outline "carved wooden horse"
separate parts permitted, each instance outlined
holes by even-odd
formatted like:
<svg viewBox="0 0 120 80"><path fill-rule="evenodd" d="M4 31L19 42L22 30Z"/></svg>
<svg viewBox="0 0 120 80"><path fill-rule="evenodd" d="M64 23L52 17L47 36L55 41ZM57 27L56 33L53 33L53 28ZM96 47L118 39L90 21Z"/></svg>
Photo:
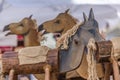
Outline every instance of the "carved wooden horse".
<svg viewBox="0 0 120 80"><path fill-rule="evenodd" d="M43 23L38 27L38 31L41 32L39 31L45 30L45 33L48 33L46 32L51 33L60 33L64 34L66 31L70 29L77 23L77 19L74 18L68 13L69 9L67 10L63 13L60 13L55 19L47 21Z"/></svg>
<svg viewBox="0 0 120 80"><path fill-rule="evenodd" d="M38 38L37 33L38 35L37 30L37 25L35 20L31 19L32 15L28 18L27 17L21 20L20 22L16 23L12 23L6 26L5 26L3 31L9 31L7 30L11 31L6 35L16 34L17 35L22 35L24 39L24 41L23 39L24 45L23 43L24 47L34 46L38 46L41 44L38 42ZM19 50L18 46L17 48L16 46L15 50Z"/></svg>
<svg viewBox="0 0 120 80"><path fill-rule="evenodd" d="M98 41L104 40L100 34L99 32L98 25L97 21L95 20L94 15L92 9L91 9L89 14L89 18L86 17L84 13L84 21L82 25L80 25L80 26L76 32L75 35L74 35L70 38L69 39L68 49L62 50L59 52L60 56L60 70L62 73L72 70L76 71L80 76L86 79L88 75L87 74L87 70L88 66L87 68L86 54L85 54L87 51L86 46L88 42L88 41L90 38L94 38L97 42ZM98 74L101 73L104 71L100 72L97 72L98 76L102 78L103 76L103 74ZM97 68L100 69L102 68L101 65Z"/></svg>
<svg viewBox="0 0 120 80"><path fill-rule="evenodd" d="M22 35L24 38L24 45L25 47L30 46L36 46L40 45L38 41L36 40L38 39L37 34L37 25L35 20L31 19L32 16L31 15L28 19L27 17L21 20L20 22L16 23L12 23L4 27L4 31L9 30L11 31L6 35L13 34Z"/></svg>

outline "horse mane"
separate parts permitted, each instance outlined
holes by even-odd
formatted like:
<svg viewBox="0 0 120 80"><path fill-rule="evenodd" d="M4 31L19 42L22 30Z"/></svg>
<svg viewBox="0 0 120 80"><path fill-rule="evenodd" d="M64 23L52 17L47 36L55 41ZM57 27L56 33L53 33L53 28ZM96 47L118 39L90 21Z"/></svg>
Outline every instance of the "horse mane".
<svg viewBox="0 0 120 80"><path fill-rule="evenodd" d="M75 25L64 34L59 38L57 40L57 45L56 43L57 48L66 49L68 48L68 44L69 38L73 36L76 32L82 23L80 22L79 22Z"/></svg>

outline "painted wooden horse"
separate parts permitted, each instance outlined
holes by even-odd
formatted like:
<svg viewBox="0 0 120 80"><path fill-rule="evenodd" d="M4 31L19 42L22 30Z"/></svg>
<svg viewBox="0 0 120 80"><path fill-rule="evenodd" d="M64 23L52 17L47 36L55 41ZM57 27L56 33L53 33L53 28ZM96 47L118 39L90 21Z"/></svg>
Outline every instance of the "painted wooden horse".
<svg viewBox="0 0 120 80"><path fill-rule="evenodd" d="M22 45L25 47L34 46L38 46L41 44L38 42L38 38L37 33L38 35L37 31L37 27L36 20L32 19L31 20L32 14L29 18L27 17L26 17L19 22L13 23L10 24L4 27L3 31L5 32L5 31L9 33L5 35L7 36L8 35L16 34L17 35L22 35L23 36L23 40L24 44ZM15 50L16 51L20 50L22 48L20 47L16 47Z"/></svg>
<svg viewBox="0 0 120 80"><path fill-rule="evenodd" d="M38 39L37 32L37 25L35 20L31 19L32 16L31 15L28 19L27 17L21 20L20 22L16 23L12 23L6 26L5 26L3 31L7 31L10 30L10 32L6 35L14 34L18 35L22 35L24 38L24 45L25 47L30 46L37 46L41 44L36 40Z"/></svg>
<svg viewBox="0 0 120 80"><path fill-rule="evenodd" d="M87 51L86 46L88 42L88 41L91 37L95 39L97 41L99 41L104 40L100 34L99 31L98 24L94 17L94 15L92 9L91 9L89 14L89 18L88 19L84 13L84 21L82 25L80 25L80 26L76 32L75 35L72 36L69 40L68 49L66 50L60 50L60 59L61 57L60 61L61 59L60 64L60 71L63 73L68 71L73 70L76 72L82 77L86 79L88 75L87 74L87 67L88 69L86 59L86 53ZM104 71L100 72L98 72L98 76L101 77L103 77L103 74L100 74ZM98 69L102 69L102 65L99 65Z"/></svg>
<svg viewBox="0 0 120 80"><path fill-rule="evenodd" d="M69 9L67 10L63 13L60 13L55 19L47 21L43 23L38 27L38 31L41 32L39 31L45 30L45 33L59 33L63 34L67 32L66 31L70 29L77 23L77 19L76 19L69 14Z"/></svg>

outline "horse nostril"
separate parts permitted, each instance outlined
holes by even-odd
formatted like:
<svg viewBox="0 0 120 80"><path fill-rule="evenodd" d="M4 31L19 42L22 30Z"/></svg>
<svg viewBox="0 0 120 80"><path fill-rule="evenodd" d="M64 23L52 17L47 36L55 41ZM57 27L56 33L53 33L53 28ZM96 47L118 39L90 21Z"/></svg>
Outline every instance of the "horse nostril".
<svg viewBox="0 0 120 80"><path fill-rule="evenodd" d="M24 27L24 25L22 24L18 25Z"/></svg>
<svg viewBox="0 0 120 80"><path fill-rule="evenodd" d="M54 38L57 38L61 36L61 34L59 33L54 33Z"/></svg>
<svg viewBox="0 0 120 80"><path fill-rule="evenodd" d="M43 25L40 25L38 28L38 32L42 31L43 29Z"/></svg>
<svg viewBox="0 0 120 80"><path fill-rule="evenodd" d="M60 37L60 34L59 34L57 35L56 36L56 37Z"/></svg>

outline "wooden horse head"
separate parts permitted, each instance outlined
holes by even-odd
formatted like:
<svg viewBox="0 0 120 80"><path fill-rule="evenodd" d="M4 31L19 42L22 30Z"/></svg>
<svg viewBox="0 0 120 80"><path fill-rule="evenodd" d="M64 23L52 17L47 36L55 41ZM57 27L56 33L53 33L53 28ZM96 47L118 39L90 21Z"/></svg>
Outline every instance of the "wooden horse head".
<svg viewBox="0 0 120 80"><path fill-rule="evenodd" d="M103 40L103 39L99 32L98 26L98 22L95 20L94 15L92 9L91 9L89 14L89 18L87 18L85 14L83 14L84 18L84 22L80 25L79 26L79 27L74 35L68 38L68 49L66 49L60 50L60 70L61 72L65 72L76 69L76 68L80 68L78 69L82 72L79 73L87 73L87 62L81 59L83 59L83 53L85 56L86 51L87 53L87 49L86 47L88 42L90 38L94 38L97 41ZM81 77L85 78L87 77L82 75L85 75L83 74L79 76L81 76ZM82 65L82 69L81 67Z"/></svg>
<svg viewBox="0 0 120 80"><path fill-rule="evenodd" d="M37 40L37 25L35 20L31 19L32 16L31 15L28 19L27 17L23 19L19 22L15 23L12 23L6 26L5 26L3 31L10 30L10 31L7 35L13 34L20 35L24 36L24 46L35 46L39 45L39 42Z"/></svg>
<svg viewBox="0 0 120 80"><path fill-rule="evenodd" d="M41 24L38 29L39 32L43 30L45 30L46 33L49 33L47 32L52 33L59 33L64 34L67 30L71 29L76 23L78 21L74 18L68 13L69 9L67 10L63 13L60 13L55 19L47 21Z"/></svg>

